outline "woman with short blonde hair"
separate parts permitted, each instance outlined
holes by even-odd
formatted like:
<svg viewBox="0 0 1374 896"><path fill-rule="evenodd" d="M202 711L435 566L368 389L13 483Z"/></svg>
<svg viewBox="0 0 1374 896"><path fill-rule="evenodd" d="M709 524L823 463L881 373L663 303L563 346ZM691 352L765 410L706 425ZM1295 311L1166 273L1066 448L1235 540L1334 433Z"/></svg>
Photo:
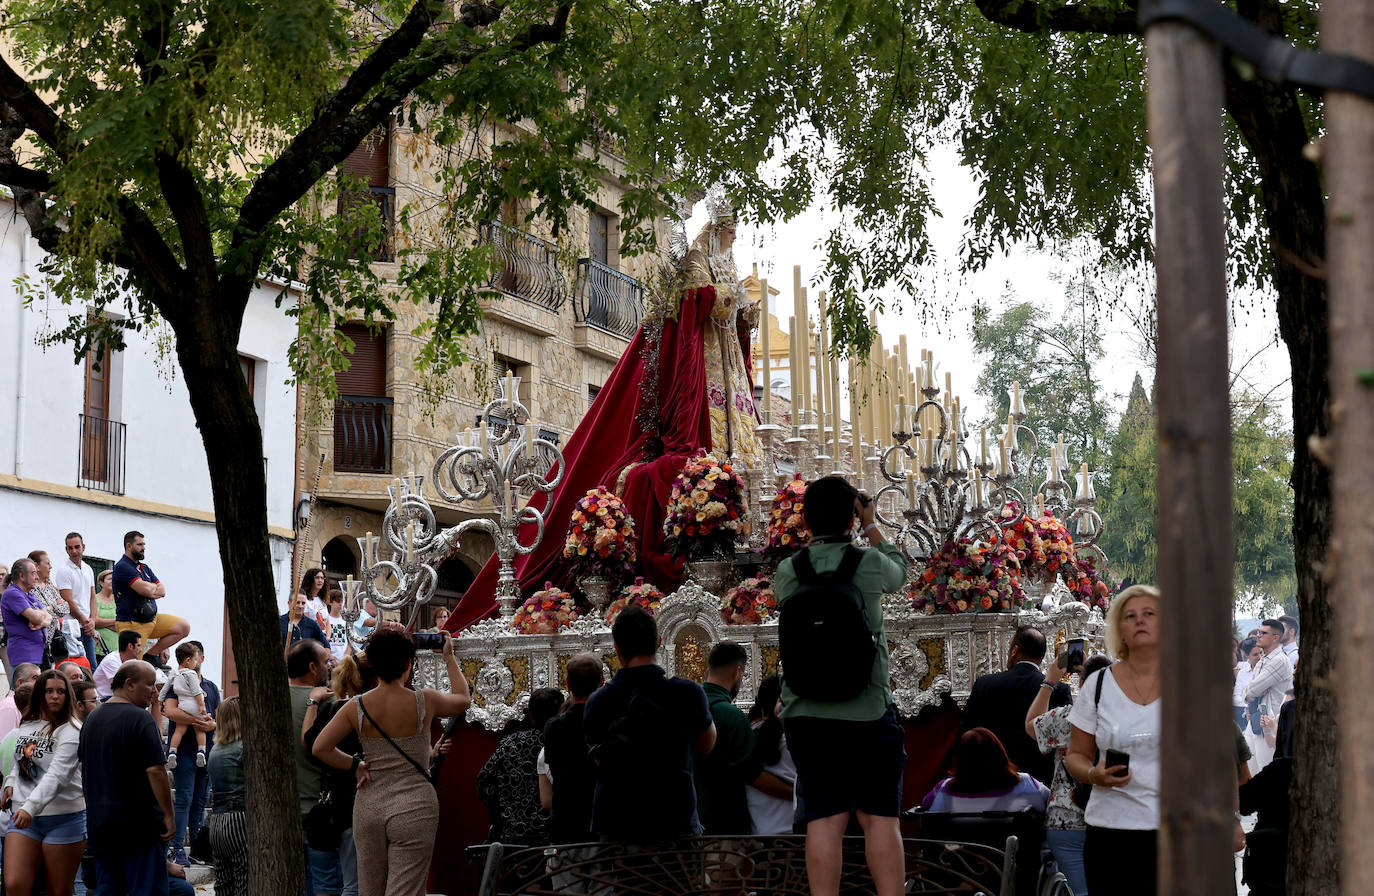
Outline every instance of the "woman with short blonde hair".
<svg viewBox="0 0 1374 896"><path fill-rule="evenodd" d="M1073 778L1094 785L1085 812L1084 869L1089 892L1119 896L1153 896L1156 888L1156 850L1159 810L1161 692L1158 618L1162 603L1161 593L1154 587L1136 584L1115 596L1107 614L1105 638L1109 653L1119 662L1086 677L1069 715L1070 743L1065 763Z"/></svg>

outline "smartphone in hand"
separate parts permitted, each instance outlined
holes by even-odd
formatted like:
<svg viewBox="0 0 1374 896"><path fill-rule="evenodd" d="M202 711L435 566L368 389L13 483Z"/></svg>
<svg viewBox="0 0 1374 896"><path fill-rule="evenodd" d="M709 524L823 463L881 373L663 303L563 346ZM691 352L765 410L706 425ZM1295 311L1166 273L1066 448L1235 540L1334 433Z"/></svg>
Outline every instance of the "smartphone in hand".
<svg viewBox="0 0 1374 896"><path fill-rule="evenodd" d="M1085 658L1085 639L1077 638L1067 641L1066 650L1066 672L1072 673L1081 671Z"/></svg>
<svg viewBox="0 0 1374 896"><path fill-rule="evenodd" d="M1125 752L1112 749L1108 749L1105 753L1105 768L1110 769L1119 766L1123 766L1129 771L1130 754Z"/></svg>

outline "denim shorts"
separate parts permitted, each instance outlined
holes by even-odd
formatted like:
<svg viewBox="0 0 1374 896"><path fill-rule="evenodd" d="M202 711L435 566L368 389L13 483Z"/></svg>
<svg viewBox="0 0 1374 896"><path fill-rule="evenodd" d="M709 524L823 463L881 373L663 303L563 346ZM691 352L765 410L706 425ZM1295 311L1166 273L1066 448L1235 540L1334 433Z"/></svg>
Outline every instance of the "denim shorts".
<svg viewBox="0 0 1374 896"><path fill-rule="evenodd" d="M899 816L903 772L907 757L904 747L905 734L894 707L890 706L880 719L864 722L803 717L784 718L784 728L788 747L797 771L798 821L804 823L857 810L874 816L893 817Z"/></svg>
<svg viewBox="0 0 1374 896"><path fill-rule="evenodd" d="M12 820L7 832L20 834L40 842L56 845L64 845L78 843L87 839L85 811L54 815L41 815L33 818L28 828L18 829Z"/></svg>

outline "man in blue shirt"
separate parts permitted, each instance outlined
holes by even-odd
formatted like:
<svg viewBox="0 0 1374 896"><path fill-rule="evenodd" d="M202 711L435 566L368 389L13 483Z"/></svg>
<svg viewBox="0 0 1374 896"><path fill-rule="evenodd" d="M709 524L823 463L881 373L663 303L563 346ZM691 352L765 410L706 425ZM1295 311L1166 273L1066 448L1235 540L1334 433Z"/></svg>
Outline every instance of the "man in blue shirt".
<svg viewBox="0 0 1374 896"><path fill-rule="evenodd" d="M305 612L306 602L304 595L298 593L292 599L290 611L280 617L282 644L285 650L302 640L311 639L316 640L327 648L330 646L328 637L320 626Z"/></svg>
<svg viewBox="0 0 1374 896"><path fill-rule="evenodd" d="M189 635L190 627L187 621L179 617L158 612L157 600L166 597L166 590L151 568L143 562L146 551L146 539L142 532L130 531L124 535L124 554L113 568L112 587L116 605L116 631L134 630L139 632L145 645L145 661L164 670L169 668L160 655Z"/></svg>
<svg viewBox="0 0 1374 896"><path fill-rule="evenodd" d="M194 863L188 852L203 822L208 798L208 769L196 765L197 738L188 736L182 738L178 748L179 760L173 771L175 832L170 845L171 861L183 866ZM201 686L205 693L205 708L211 719L205 720L181 710L174 692L163 701L163 713L172 723L188 725L206 732L206 753L213 748L215 723L213 718L221 701L221 694L216 684L201 674ZM197 650L196 670L199 674L204 660L204 650L199 641L189 641Z"/></svg>

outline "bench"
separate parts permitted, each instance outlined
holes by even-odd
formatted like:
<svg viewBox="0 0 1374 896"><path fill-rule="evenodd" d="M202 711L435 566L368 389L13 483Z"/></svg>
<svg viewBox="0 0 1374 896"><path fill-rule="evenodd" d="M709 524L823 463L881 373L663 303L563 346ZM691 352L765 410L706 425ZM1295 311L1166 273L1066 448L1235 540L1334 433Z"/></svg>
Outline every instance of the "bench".
<svg viewBox="0 0 1374 896"><path fill-rule="evenodd" d="M469 848L480 856L482 868L479 896L558 896L577 893L599 896L698 896L705 893L726 896L810 896L805 863L805 836L796 835L762 835L737 838L694 837L648 846L620 843L590 843L531 848L493 843ZM985 844L903 837L907 893L931 896L1013 896L1017 847L1015 836L1007 838L999 848ZM841 893L874 893L874 888L866 864L863 837L844 838Z"/></svg>

